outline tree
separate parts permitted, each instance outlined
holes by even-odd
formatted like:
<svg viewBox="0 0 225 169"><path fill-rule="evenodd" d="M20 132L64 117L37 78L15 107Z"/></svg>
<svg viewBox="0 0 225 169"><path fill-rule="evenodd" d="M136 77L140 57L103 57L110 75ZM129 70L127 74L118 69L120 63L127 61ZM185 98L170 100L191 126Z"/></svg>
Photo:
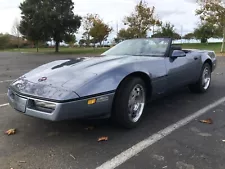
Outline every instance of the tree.
<svg viewBox="0 0 225 169"><path fill-rule="evenodd" d="M10 38L8 34L1 34L0 32L0 49L4 49L7 48L8 44L9 44Z"/></svg>
<svg viewBox="0 0 225 169"><path fill-rule="evenodd" d="M117 37L115 37L113 41L113 43L115 43L116 44L121 42L121 40Z"/></svg>
<svg viewBox="0 0 225 169"><path fill-rule="evenodd" d="M73 46L76 42L76 36L72 34L71 35L67 34L64 39L64 42L70 45L70 47L74 47Z"/></svg>
<svg viewBox="0 0 225 169"><path fill-rule="evenodd" d="M79 45L82 46L85 44L86 44L86 40L84 39L80 39L79 41Z"/></svg>
<svg viewBox="0 0 225 169"><path fill-rule="evenodd" d="M181 35L176 32L175 31L172 37L174 40L177 40L182 38Z"/></svg>
<svg viewBox="0 0 225 169"><path fill-rule="evenodd" d="M74 9L74 2L71 0L63 0L65 1L59 0L46 0L49 8L48 15L48 31L50 35L54 40L56 45L55 46L55 52L58 52L59 50L59 43L62 42L67 35L75 34L81 25L81 17L77 15L75 15L73 11Z"/></svg>
<svg viewBox="0 0 225 169"><path fill-rule="evenodd" d="M19 49L20 45L20 40L21 34L19 30L20 23L19 22L17 18L16 18L13 24L12 30L11 31L12 35L14 35L17 39L17 46Z"/></svg>
<svg viewBox="0 0 225 169"><path fill-rule="evenodd" d="M44 1L26 0L22 3L21 3L19 7L21 11L21 20L19 28L20 33L22 34L24 38L34 42L35 43L37 48L37 53L38 51L39 41L46 40L47 40L48 36L46 32L47 32L46 28L47 22L47 18L41 11L45 10L46 6L42 3Z"/></svg>
<svg viewBox="0 0 225 169"><path fill-rule="evenodd" d="M94 22L93 26L90 30L90 34L93 39L92 41L95 43L99 43L101 47L103 41L106 40L109 34L112 30L112 28L108 27L110 26L106 24L102 21L104 20L98 19L94 20Z"/></svg>
<svg viewBox="0 0 225 169"><path fill-rule="evenodd" d="M224 52L225 48L225 4L223 0L197 0L197 1L199 5L199 9L196 10L196 15L200 16L200 18L203 22L207 22L213 25L219 26L218 27L218 29L223 31L223 40L221 48L221 52Z"/></svg>
<svg viewBox="0 0 225 169"><path fill-rule="evenodd" d="M194 39L195 37L194 33L189 33L183 36L183 38L187 40Z"/></svg>
<svg viewBox="0 0 225 169"><path fill-rule="evenodd" d="M164 38L171 38L175 40L176 39L181 39L181 36L177 33L176 32L174 27L175 26L170 23L165 23L165 24L161 26L159 30L158 29L157 33L153 34L152 37L157 38L161 38L159 37Z"/></svg>
<svg viewBox="0 0 225 169"><path fill-rule="evenodd" d="M119 42L124 40L129 39L135 38L135 33L134 33L132 28L128 28L126 29L121 29L118 33L117 38Z"/></svg>
<svg viewBox="0 0 225 169"><path fill-rule="evenodd" d="M194 35L196 39L200 39L201 41L201 43L207 43L209 38L216 37L217 35L217 28L211 24L209 23L205 23L207 22L203 23L202 23L198 25L198 28L195 28L194 33Z"/></svg>
<svg viewBox="0 0 225 169"><path fill-rule="evenodd" d="M84 17L83 20L83 27L84 31L83 36L82 38L86 41L86 45L89 46L90 44L90 37L91 39L90 31L93 27L94 23L94 21L98 19L99 17L99 15L95 14L86 14L88 15Z"/></svg>
<svg viewBox="0 0 225 169"><path fill-rule="evenodd" d="M81 25L81 19L78 15L74 15L74 4L72 0L42 0L38 1L34 0L24 0L20 5L21 12L22 16L22 20L20 26L20 32L26 37L37 42L41 40L44 41L48 40L52 37L55 42L55 52L59 52L59 43L63 41L67 35L74 34Z"/></svg>
<svg viewBox="0 0 225 169"><path fill-rule="evenodd" d="M127 25L134 34L134 37L139 38L143 38L147 36L147 32L152 30L150 28L156 25L161 25L161 23L157 18L155 15L155 7L148 7L148 4L142 0L136 5L135 10L130 16L124 18L124 24Z"/></svg>

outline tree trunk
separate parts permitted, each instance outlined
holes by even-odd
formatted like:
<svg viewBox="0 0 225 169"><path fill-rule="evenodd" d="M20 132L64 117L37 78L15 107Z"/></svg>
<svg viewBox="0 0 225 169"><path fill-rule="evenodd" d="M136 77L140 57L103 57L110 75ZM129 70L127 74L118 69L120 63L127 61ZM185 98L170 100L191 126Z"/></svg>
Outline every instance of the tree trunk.
<svg viewBox="0 0 225 169"><path fill-rule="evenodd" d="M225 43L225 26L223 29L223 40L221 48L221 53L225 52L224 51Z"/></svg>
<svg viewBox="0 0 225 169"><path fill-rule="evenodd" d="M18 41L17 45L18 43L18 50L20 47L20 37L16 37L19 39L17 39Z"/></svg>
<svg viewBox="0 0 225 169"><path fill-rule="evenodd" d="M207 39L205 38L201 38L201 43L207 43Z"/></svg>
<svg viewBox="0 0 225 169"><path fill-rule="evenodd" d="M86 42L86 46L89 47L90 45L90 35L88 34Z"/></svg>
<svg viewBox="0 0 225 169"><path fill-rule="evenodd" d="M59 41L56 41L55 44L55 52L58 53L59 51Z"/></svg>
<svg viewBox="0 0 225 169"><path fill-rule="evenodd" d="M37 47L37 52L39 52L39 42L37 40L36 49Z"/></svg>

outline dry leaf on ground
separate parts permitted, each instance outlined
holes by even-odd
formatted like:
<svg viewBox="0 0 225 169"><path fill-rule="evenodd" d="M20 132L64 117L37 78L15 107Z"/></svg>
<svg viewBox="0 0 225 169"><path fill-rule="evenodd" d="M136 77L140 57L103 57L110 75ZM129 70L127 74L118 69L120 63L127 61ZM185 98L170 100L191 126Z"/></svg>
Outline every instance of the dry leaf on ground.
<svg viewBox="0 0 225 169"><path fill-rule="evenodd" d="M98 142L104 141L108 141L108 137L100 137L98 140Z"/></svg>
<svg viewBox="0 0 225 169"><path fill-rule="evenodd" d="M6 131L5 134L10 135L12 135L16 133L16 129L10 129Z"/></svg>
<svg viewBox="0 0 225 169"><path fill-rule="evenodd" d="M71 157L75 160L76 159L71 153L70 156Z"/></svg>
<svg viewBox="0 0 225 169"><path fill-rule="evenodd" d="M223 73L216 73L216 75L223 75Z"/></svg>
<svg viewBox="0 0 225 169"><path fill-rule="evenodd" d="M201 123L212 124L213 124L212 118L211 120L210 118L205 120L200 120Z"/></svg>
<svg viewBox="0 0 225 169"><path fill-rule="evenodd" d="M19 161L19 163L26 163L26 161Z"/></svg>

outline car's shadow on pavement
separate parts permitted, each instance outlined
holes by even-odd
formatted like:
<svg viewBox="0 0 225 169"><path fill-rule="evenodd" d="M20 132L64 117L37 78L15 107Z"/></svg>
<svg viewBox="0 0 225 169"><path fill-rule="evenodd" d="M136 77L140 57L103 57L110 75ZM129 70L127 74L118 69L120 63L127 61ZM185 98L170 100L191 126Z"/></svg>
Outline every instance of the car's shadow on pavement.
<svg viewBox="0 0 225 169"><path fill-rule="evenodd" d="M110 141L114 138L121 138L125 135L129 135L129 133L141 133L136 135L136 138L144 132L148 135L157 131L186 116L189 111L185 113L185 106L187 109L195 105L195 100L199 98L199 95L191 94L188 89L185 88L157 100L151 102L146 106L143 117L142 121L138 127L131 130L125 129L112 122L110 119L88 120L70 120L58 122L51 122L39 119L29 117L25 117L26 124L29 121L30 126L20 130L27 133L23 136L30 138L23 141L40 138L51 141L54 140L55 144L58 140L59 142L63 139L72 139L81 137L83 142L90 139L94 141L99 137L104 136L108 136Z"/></svg>
<svg viewBox="0 0 225 169"><path fill-rule="evenodd" d="M130 130L123 128L112 123L109 119L95 120L70 120L58 122L52 122L25 116L17 113L9 107L2 109L2 115L0 121L0 128L4 128L3 130L10 128L17 128L17 133L11 137L0 135L0 158L4 161L10 161L10 159L22 159L29 162L32 166L32 160L36 160L37 157L40 161L45 161L56 159L63 159L65 164L76 166L78 162L82 166L88 167L88 164L92 164L89 168L93 168L93 164L96 164L96 160L100 164L113 157L122 151L130 147L149 136L189 115L211 103L222 96L224 96L224 92L217 92L222 86L215 83L207 93L203 94L196 94L190 93L188 89L184 88L155 101L148 103L143 116L142 121L138 127ZM98 137L107 136L109 140L106 142L98 142ZM75 156L76 160L71 159L70 154ZM53 166L50 164L47 166L43 164L42 168ZM60 161L54 163L54 165L61 165ZM33 154L33 158L28 155ZM42 156L47 159L42 160Z"/></svg>

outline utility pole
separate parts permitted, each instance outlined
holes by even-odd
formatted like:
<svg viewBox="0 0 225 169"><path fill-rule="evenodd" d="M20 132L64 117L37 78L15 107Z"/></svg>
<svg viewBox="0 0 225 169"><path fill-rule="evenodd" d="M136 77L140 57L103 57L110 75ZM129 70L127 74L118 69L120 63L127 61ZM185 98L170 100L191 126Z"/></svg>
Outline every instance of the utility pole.
<svg viewBox="0 0 225 169"><path fill-rule="evenodd" d="M182 43L183 32L183 25L181 25L181 45L183 42Z"/></svg>
<svg viewBox="0 0 225 169"><path fill-rule="evenodd" d="M119 30L118 19L117 22L116 26L117 28L116 27L117 34L118 36Z"/></svg>

